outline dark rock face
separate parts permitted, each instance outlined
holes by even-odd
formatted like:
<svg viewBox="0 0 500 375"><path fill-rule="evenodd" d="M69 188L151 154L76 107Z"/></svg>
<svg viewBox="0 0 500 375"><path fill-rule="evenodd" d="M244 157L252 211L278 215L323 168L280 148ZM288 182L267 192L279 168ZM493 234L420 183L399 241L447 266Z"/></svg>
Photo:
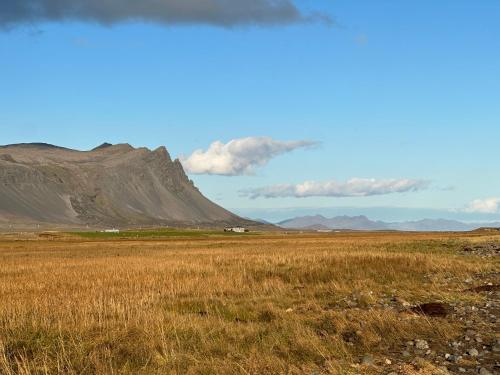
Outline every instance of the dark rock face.
<svg viewBox="0 0 500 375"><path fill-rule="evenodd" d="M127 144L117 145L105 144L91 151L82 152L44 144L23 144L0 147L0 222L47 223L77 225L166 225L248 225L253 223L236 216L205 198L188 178L178 160L172 161L166 149L161 147L153 151L143 148L136 149Z"/></svg>

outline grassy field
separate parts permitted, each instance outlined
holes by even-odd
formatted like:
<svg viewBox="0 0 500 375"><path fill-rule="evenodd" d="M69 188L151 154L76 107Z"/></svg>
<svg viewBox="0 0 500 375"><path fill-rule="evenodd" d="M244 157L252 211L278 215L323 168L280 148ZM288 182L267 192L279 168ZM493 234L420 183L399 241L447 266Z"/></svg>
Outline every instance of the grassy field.
<svg viewBox="0 0 500 375"><path fill-rule="evenodd" d="M230 236L255 235L255 233L245 233L223 232L219 230L199 230L165 229L148 229L146 230L130 230L118 232L117 233L97 231L87 232L69 232L70 235L76 236L88 239L141 239L160 238L183 237L195 238L202 237L207 238L211 237Z"/></svg>
<svg viewBox="0 0 500 375"><path fill-rule="evenodd" d="M26 237L0 237L0 374L356 374L385 374L391 371L403 374L438 374L444 371L437 358L449 351L449 343L462 338L466 323L453 314L443 318L423 316L406 311L408 306L426 302L444 302L458 309L483 305L487 296L463 291L487 281L498 282L499 258L464 254L462 250L466 244L499 243L500 236L486 235L368 233L334 234L261 234L257 236L217 236L213 234L167 238L137 233L125 237L122 233L118 240L94 234ZM426 340L433 354L412 351L406 356L407 341ZM485 324L483 338L485 343L498 338ZM466 358L460 365L468 371L476 371L477 364Z"/></svg>

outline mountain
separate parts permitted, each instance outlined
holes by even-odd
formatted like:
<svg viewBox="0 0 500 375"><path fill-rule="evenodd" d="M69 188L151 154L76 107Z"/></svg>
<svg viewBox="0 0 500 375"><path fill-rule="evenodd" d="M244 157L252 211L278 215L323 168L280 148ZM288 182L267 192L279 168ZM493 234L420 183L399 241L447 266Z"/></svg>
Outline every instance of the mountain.
<svg viewBox="0 0 500 375"><path fill-rule="evenodd" d="M254 219L253 220L253 221L263 224L269 225L273 225L272 223L264 219L258 218ZM248 219L251 220L253 219Z"/></svg>
<svg viewBox="0 0 500 375"><path fill-rule="evenodd" d="M277 224L283 228L296 229L318 228L323 229L336 229L340 230L344 229L355 230L381 230L388 229L385 223L372 221L365 216L339 216L332 218L327 218L321 215L317 215L315 216L311 216L297 217L293 219L283 221Z"/></svg>
<svg viewBox="0 0 500 375"><path fill-rule="evenodd" d="M480 227L484 224L468 224L453 220L439 219L425 219L417 221L411 221L399 223L392 223L388 224L389 229L404 231L469 231Z"/></svg>
<svg viewBox="0 0 500 375"><path fill-rule="evenodd" d="M317 230L331 229L342 230L387 230L410 231L468 231L477 229L485 226L485 223L463 223L455 220L437 219L425 219L417 221L397 222L391 222L373 221L364 216L339 216L332 218L327 218L321 215L309 216L298 217L280 222L278 225L283 228L292 229ZM493 227L500 227L500 223L490 223L486 226Z"/></svg>
<svg viewBox="0 0 500 375"><path fill-rule="evenodd" d="M187 177L179 160L172 160L164 146L152 151L146 148L134 148L127 144L110 145L106 143L90 151L79 151L41 143L0 146L0 223L44 223L70 225L101 225L124 226L153 225L251 225L256 223L240 218L205 198Z"/></svg>

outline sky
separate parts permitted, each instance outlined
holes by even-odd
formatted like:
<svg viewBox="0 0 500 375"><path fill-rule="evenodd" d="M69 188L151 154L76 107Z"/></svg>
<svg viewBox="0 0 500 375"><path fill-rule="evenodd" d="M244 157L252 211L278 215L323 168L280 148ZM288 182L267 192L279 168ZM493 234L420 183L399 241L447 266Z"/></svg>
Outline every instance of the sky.
<svg viewBox="0 0 500 375"><path fill-rule="evenodd" d="M0 3L0 144L44 142L86 151L104 142L124 143L153 149L164 144L174 158L179 158L195 183L208 198L242 215L275 221L303 214L367 214L370 218L395 221L442 217L470 221L500 221L500 22L500 2L496 0L410 1L374 0L211 0L207 1L153 0L68 1L37 0Z"/></svg>

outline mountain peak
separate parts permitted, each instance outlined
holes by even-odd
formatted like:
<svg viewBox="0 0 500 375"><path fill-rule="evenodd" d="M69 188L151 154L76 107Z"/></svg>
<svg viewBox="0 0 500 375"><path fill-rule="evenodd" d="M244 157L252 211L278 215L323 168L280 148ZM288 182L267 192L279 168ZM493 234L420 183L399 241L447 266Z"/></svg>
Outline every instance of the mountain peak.
<svg viewBox="0 0 500 375"><path fill-rule="evenodd" d="M168 161L168 162L172 162L171 156L165 146L161 146L159 147L152 152L157 155L158 155L162 158Z"/></svg>
<svg viewBox="0 0 500 375"><path fill-rule="evenodd" d="M102 144L98 146L91 150L94 151L95 151L103 149L114 146L110 143L105 142L103 143Z"/></svg>

